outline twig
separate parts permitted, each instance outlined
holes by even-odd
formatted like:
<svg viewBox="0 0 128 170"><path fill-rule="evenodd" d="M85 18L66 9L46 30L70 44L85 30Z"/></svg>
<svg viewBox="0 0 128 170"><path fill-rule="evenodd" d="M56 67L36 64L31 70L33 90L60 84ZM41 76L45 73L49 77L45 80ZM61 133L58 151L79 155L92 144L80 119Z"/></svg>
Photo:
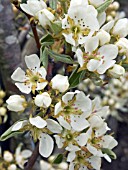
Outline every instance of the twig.
<svg viewBox="0 0 128 170"><path fill-rule="evenodd" d="M39 153L39 141L36 146L34 151L33 151L32 155L28 161L26 166L25 166L24 170L31 170L35 163L38 157Z"/></svg>

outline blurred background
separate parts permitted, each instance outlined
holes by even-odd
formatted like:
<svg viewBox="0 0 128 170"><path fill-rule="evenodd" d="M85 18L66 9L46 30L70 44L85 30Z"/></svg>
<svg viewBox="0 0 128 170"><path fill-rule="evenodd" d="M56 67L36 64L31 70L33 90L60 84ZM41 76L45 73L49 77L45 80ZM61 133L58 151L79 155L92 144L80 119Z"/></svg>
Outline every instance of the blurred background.
<svg viewBox="0 0 128 170"><path fill-rule="evenodd" d="M31 29L26 17L21 13L13 6L11 5L10 0L0 0L0 135L7 129L8 129L11 124L17 120L20 115L17 116L16 113L11 113L6 110L6 106L5 102L8 97L13 94L20 94L20 93L13 83L10 77L14 70L19 66L25 68L24 59L24 55L29 55L33 53L37 53L38 55L38 50L34 39L32 34ZM92 98L99 95L99 98L102 102L103 105L110 105L110 112L107 117L107 121L114 134L115 137L119 143L114 152L117 154L117 160L115 160L111 163L107 163L106 161L103 161L102 170L128 170L128 109L128 74L126 74L125 77L120 79L121 80L114 79L110 81L110 84L100 88L95 85L91 80L87 80L79 85L79 89L85 91L85 93L89 93ZM13 153L20 142L24 141L24 148L33 149L34 145L30 140L28 136L21 136L4 142L0 142L3 151L8 150ZM111 15L109 15L107 19L109 20L116 15L117 11L123 12L128 18L128 0L119 0L120 6L118 10L118 5L116 10L111 7ZM39 35L42 36L41 30L39 28ZM40 169L35 166L35 169ZM42 168L41 170L47 170ZM58 67L61 68L61 65ZM0 169L1 170L5 169Z"/></svg>

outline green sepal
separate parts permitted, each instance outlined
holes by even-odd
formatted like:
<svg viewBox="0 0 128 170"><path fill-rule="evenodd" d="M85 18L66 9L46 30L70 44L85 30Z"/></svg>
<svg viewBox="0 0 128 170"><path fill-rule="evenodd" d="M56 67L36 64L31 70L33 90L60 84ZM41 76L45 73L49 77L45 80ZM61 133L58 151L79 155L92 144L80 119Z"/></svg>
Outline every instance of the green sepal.
<svg viewBox="0 0 128 170"><path fill-rule="evenodd" d="M105 154L106 154L112 159L117 159L117 157L115 153L110 149L106 148L102 148L102 152Z"/></svg>
<svg viewBox="0 0 128 170"><path fill-rule="evenodd" d="M43 36L40 40L41 45L42 49L46 47L46 46L50 46L50 45L54 44L54 39L51 34L47 34Z"/></svg>
<svg viewBox="0 0 128 170"><path fill-rule="evenodd" d="M47 70L48 64L48 59L47 48L45 47L46 48L41 47L40 50L40 59L42 63L46 70Z"/></svg>
<svg viewBox="0 0 128 170"><path fill-rule="evenodd" d="M53 10L57 9L57 4L58 0L49 0L49 4L50 8L55 9Z"/></svg>
<svg viewBox="0 0 128 170"><path fill-rule="evenodd" d="M106 10L113 1L114 0L107 0L97 8L97 10L99 14L105 11L106 11Z"/></svg>
<svg viewBox="0 0 128 170"><path fill-rule="evenodd" d="M58 22L51 22L50 27L53 32L53 33L58 34L62 31L62 23L57 21Z"/></svg>

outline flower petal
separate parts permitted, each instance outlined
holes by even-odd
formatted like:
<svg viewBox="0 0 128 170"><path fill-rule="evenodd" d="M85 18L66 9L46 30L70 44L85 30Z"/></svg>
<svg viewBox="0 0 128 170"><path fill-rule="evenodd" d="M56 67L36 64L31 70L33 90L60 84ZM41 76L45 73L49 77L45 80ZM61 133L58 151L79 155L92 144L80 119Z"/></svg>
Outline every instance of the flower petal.
<svg viewBox="0 0 128 170"><path fill-rule="evenodd" d="M89 38L86 42L84 47L85 47L86 54L88 51L90 53L96 50L96 49L99 45L99 37L97 36L96 36Z"/></svg>
<svg viewBox="0 0 128 170"><path fill-rule="evenodd" d="M76 52L76 57L77 55L78 62L80 65L82 67L84 63L83 54L82 50L78 48Z"/></svg>
<svg viewBox="0 0 128 170"><path fill-rule="evenodd" d="M64 121L64 117L60 116L58 116L60 117L56 119L59 121L60 125L64 127L66 129L71 130L71 126L70 125L65 119Z"/></svg>
<svg viewBox="0 0 128 170"><path fill-rule="evenodd" d="M43 89L47 86L48 82L43 82L41 83L37 82L37 86L36 90L39 91L37 90L42 90Z"/></svg>
<svg viewBox="0 0 128 170"><path fill-rule="evenodd" d="M97 72L100 74L104 74L109 68L113 67L116 61L114 60L108 60L104 61L104 63L100 66L99 67L98 69L97 67Z"/></svg>
<svg viewBox="0 0 128 170"><path fill-rule="evenodd" d="M25 121L20 121L14 124L11 130L12 131L17 131L24 127L28 122L27 120L23 120Z"/></svg>
<svg viewBox="0 0 128 170"><path fill-rule="evenodd" d="M102 64L102 61L100 60L91 59L87 64L87 69L90 71L96 71L98 67Z"/></svg>
<svg viewBox="0 0 128 170"><path fill-rule="evenodd" d="M47 122L39 116L33 118L29 118L30 123L34 126L35 126L40 129L44 128L47 124Z"/></svg>
<svg viewBox="0 0 128 170"><path fill-rule="evenodd" d="M39 143L39 152L42 156L46 158L50 156L53 150L54 144L53 140L48 134L42 133L39 138L40 142Z"/></svg>
<svg viewBox="0 0 128 170"><path fill-rule="evenodd" d="M65 140L58 135L54 135L56 142L56 143L58 147L58 148L62 148L64 144Z"/></svg>
<svg viewBox="0 0 128 170"><path fill-rule="evenodd" d="M46 78L47 73L45 68L43 67L40 67L38 70L38 74L39 72L41 76L43 79L47 79Z"/></svg>
<svg viewBox="0 0 128 170"><path fill-rule="evenodd" d="M31 91L31 86L33 85L29 84L19 83L15 83L15 84L19 89L22 93L29 94Z"/></svg>
<svg viewBox="0 0 128 170"><path fill-rule="evenodd" d="M14 71L14 72L11 77L14 81L23 82L27 80L27 78L24 71L19 67Z"/></svg>
<svg viewBox="0 0 128 170"><path fill-rule="evenodd" d="M100 27L105 23L106 19L106 13L105 12L98 14L98 18L97 16L99 23Z"/></svg>
<svg viewBox="0 0 128 170"><path fill-rule="evenodd" d="M89 124L90 125L88 121L81 116L77 115L72 115L70 116L71 118L71 125L74 130L79 132L80 131L81 131L87 128L88 126L89 128Z"/></svg>
<svg viewBox="0 0 128 170"><path fill-rule="evenodd" d="M66 42L67 42L72 45L75 46L76 46L75 40L73 38L73 34L72 33L68 34L62 33L62 34L65 38Z"/></svg>
<svg viewBox="0 0 128 170"><path fill-rule="evenodd" d="M39 57L35 54L31 54L33 55L25 56L25 62L28 68L33 71L37 71L40 67L40 61Z"/></svg>
<svg viewBox="0 0 128 170"><path fill-rule="evenodd" d="M55 115L56 115L63 110L63 109L61 105L61 101L59 102L55 105L54 114Z"/></svg>
<svg viewBox="0 0 128 170"><path fill-rule="evenodd" d="M66 94L62 96L62 100L65 104L69 104L67 103L72 100L75 94L74 92L67 92Z"/></svg>
<svg viewBox="0 0 128 170"><path fill-rule="evenodd" d="M56 133L61 133L62 129L63 130L61 126L60 126L58 122L51 119L47 119L46 121L47 123L47 127L51 132Z"/></svg>

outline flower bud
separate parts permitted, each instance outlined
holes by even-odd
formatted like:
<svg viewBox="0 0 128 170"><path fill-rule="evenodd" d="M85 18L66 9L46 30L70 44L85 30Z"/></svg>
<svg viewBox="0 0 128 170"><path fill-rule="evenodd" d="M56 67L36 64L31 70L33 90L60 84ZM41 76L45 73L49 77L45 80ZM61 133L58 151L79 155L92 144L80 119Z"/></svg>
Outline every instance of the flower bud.
<svg viewBox="0 0 128 170"><path fill-rule="evenodd" d="M39 94L35 97L35 103L38 107L42 107L46 108L49 107L52 101L51 97L50 96L47 92L43 92L45 93Z"/></svg>
<svg viewBox="0 0 128 170"><path fill-rule="evenodd" d="M17 112L22 111L24 111L26 107L27 104L25 98L19 95L14 95L10 96L8 100L5 102L8 104L7 107L9 110Z"/></svg>
<svg viewBox="0 0 128 170"><path fill-rule="evenodd" d="M64 92L68 89L69 85L68 77L67 76L63 76L58 74L57 75L53 77L51 81L52 83L52 88L58 90L63 93Z"/></svg>
<svg viewBox="0 0 128 170"><path fill-rule="evenodd" d="M121 38L116 42L116 46L117 45L119 49L119 53L124 54L127 56L128 56L128 40L125 38Z"/></svg>
<svg viewBox="0 0 128 170"><path fill-rule="evenodd" d="M0 90L0 98L4 98L6 94L3 90Z"/></svg>
<svg viewBox="0 0 128 170"><path fill-rule="evenodd" d="M15 164L11 164L8 168L8 170L17 170L17 166Z"/></svg>
<svg viewBox="0 0 128 170"><path fill-rule="evenodd" d="M115 64L113 68L108 71L111 76L115 78L119 78L125 74L125 70L122 66Z"/></svg>
<svg viewBox="0 0 128 170"><path fill-rule="evenodd" d="M5 161L9 162L13 161L13 156L9 151L5 151L4 154L3 158L4 158Z"/></svg>
<svg viewBox="0 0 128 170"><path fill-rule="evenodd" d="M3 116L5 115L7 111L6 108L2 107L0 107L0 115Z"/></svg>

